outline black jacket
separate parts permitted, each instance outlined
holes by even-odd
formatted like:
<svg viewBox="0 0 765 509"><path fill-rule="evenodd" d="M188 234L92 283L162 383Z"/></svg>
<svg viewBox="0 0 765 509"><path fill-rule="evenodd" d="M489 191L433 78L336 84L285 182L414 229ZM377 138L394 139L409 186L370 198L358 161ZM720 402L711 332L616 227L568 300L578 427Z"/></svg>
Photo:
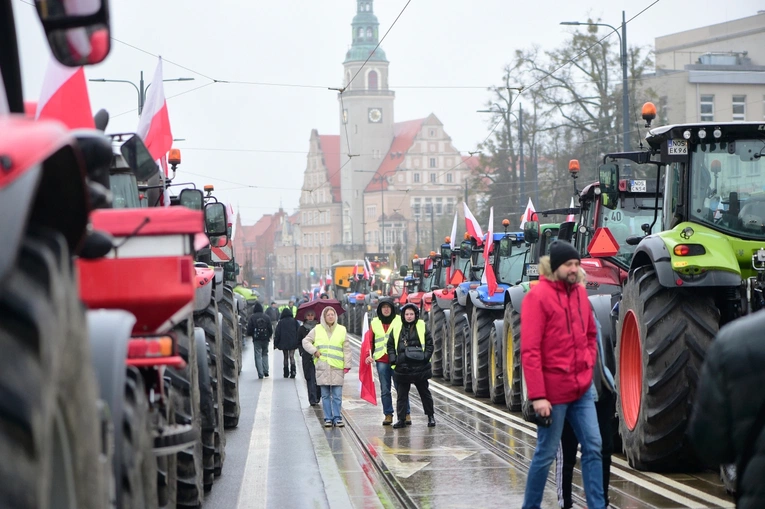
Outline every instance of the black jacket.
<svg viewBox="0 0 765 509"><path fill-rule="evenodd" d="M398 343L398 348L396 351L393 331L388 336L387 351L392 364L395 364L394 373L395 377L407 377L411 379L428 379L432 378L431 364L430 360L434 350L434 346L431 334L426 325L425 332L425 357L424 361L415 361L407 358L405 351L407 346L414 346L421 347L420 339L417 334L416 323L419 319L419 311L414 304L407 304L401 308L401 312L402 328ZM404 322L404 311L408 308L415 308L415 322L411 323Z"/></svg>
<svg viewBox="0 0 765 509"><path fill-rule="evenodd" d="M318 325L318 322L314 320L310 322L308 321L304 321L298 330L298 339L299 343L298 345L298 349L301 355L302 356L306 357L312 361L313 356L309 354L303 349L302 345L302 341L314 327Z"/></svg>
<svg viewBox="0 0 765 509"><path fill-rule="evenodd" d="M263 311L262 305L256 301L251 315L248 321L246 335L253 336L252 340L269 340L273 332L271 321ZM267 332L267 336L263 333L260 338L254 336L256 329L265 329ZM261 327L257 326L260 322Z"/></svg>
<svg viewBox="0 0 765 509"><path fill-rule="evenodd" d="M274 334L274 348L282 350L293 350L297 349L300 343L298 336L299 323L293 317L291 310L285 307L282 312Z"/></svg>
<svg viewBox="0 0 765 509"><path fill-rule="evenodd" d="M722 328L707 352L688 429L688 435L699 457L711 465L739 463L744 449L744 444L758 414L765 403L765 345L761 334L765 326L765 310L737 320ZM751 459L740 480L739 508L764 508L765 503L765 433L761 429Z"/></svg>
<svg viewBox="0 0 765 509"><path fill-rule="evenodd" d="M280 319L279 311L278 309L271 306L269 306L265 311L265 313L273 323Z"/></svg>

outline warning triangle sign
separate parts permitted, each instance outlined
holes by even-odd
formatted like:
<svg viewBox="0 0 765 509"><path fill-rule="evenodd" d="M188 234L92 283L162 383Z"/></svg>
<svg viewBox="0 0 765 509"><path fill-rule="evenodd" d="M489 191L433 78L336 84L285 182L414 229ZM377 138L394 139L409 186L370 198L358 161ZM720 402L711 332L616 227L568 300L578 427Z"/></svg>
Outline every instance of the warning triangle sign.
<svg viewBox="0 0 765 509"><path fill-rule="evenodd" d="M587 248L587 250L591 257L598 258L613 257L619 252L619 245L608 228L606 227L601 227L596 230L594 235Z"/></svg>

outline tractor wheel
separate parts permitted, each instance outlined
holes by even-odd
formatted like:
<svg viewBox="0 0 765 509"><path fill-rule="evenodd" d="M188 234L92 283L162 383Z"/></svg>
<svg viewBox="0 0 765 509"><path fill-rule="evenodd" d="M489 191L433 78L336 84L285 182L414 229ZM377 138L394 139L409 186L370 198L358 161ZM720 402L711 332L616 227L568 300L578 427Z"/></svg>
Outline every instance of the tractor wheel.
<svg viewBox="0 0 765 509"><path fill-rule="evenodd" d="M177 504L177 453L175 454L157 456L157 481L158 503L160 509L174 509ZM166 410L164 414L160 414L159 419L160 427L176 424L175 405L177 401L176 392L169 382L169 377L165 376L164 399L166 403Z"/></svg>
<svg viewBox="0 0 765 509"><path fill-rule="evenodd" d="M122 476L121 482L122 490L122 509L133 509L156 508L158 503L157 486L158 467L156 459L153 453L153 437L148 412L149 403L147 399L142 375L138 369L133 367L128 367L126 371L125 390L122 425L123 431L121 466Z"/></svg>
<svg viewBox="0 0 765 509"><path fill-rule="evenodd" d="M460 341L462 344L462 361L463 367L462 388L467 392L473 392L472 357L472 337L469 316L466 311L461 319L456 322L455 341Z"/></svg>
<svg viewBox="0 0 765 509"><path fill-rule="evenodd" d="M520 315L509 301L506 305L503 319L505 336L502 343L503 359L503 372L505 401L507 408L511 411L520 411L522 407L521 394L521 370L520 347Z"/></svg>
<svg viewBox="0 0 765 509"><path fill-rule="evenodd" d="M353 327L355 323L355 312L356 306L349 303L347 306L347 311L346 315L347 317L347 321L346 328L349 333L353 333ZM321 317L317 317L319 323Z"/></svg>
<svg viewBox="0 0 765 509"><path fill-rule="evenodd" d="M225 440L223 402L223 387L222 366L223 352L221 336L221 322L218 317L218 308L217 303L212 299L210 304L200 315L197 322L204 330L207 343L209 347L208 365L215 412L214 437L215 448L214 461L215 476L221 475L223 464L225 460Z"/></svg>
<svg viewBox="0 0 765 509"><path fill-rule="evenodd" d="M449 341L450 345L450 360L451 364L450 375L451 384L455 386L462 386L464 373L463 341L462 332L467 322L467 318L465 308L454 302L451 307L450 316L450 337Z"/></svg>
<svg viewBox="0 0 765 509"><path fill-rule="evenodd" d="M431 359L432 373L434 377L442 377L443 373L443 335L442 337L444 318L444 311L438 306L437 302L433 302L430 315L429 326L433 340L434 348Z"/></svg>
<svg viewBox="0 0 765 509"><path fill-rule="evenodd" d="M15 265L0 284L0 391L3 409L0 413L0 449L3 460L0 464L0 506L26 509L55 507L93 509L107 506L111 459L107 458L99 424L98 387L92 365L84 311L79 299L66 241L60 234L53 232L29 233L23 240Z"/></svg>
<svg viewBox="0 0 765 509"><path fill-rule="evenodd" d="M359 335L362 333L363 327L363 322L365 318L366 314L365 305L363 304L356 304L356 311L355 316L356 320L354 324L354 334Z"/></svg>
<svg viewBox="0 0 765 509"><path fill-rule="evenodd" d="M447 310L443 310L444 316L441 329L441 335L443 358L443 363L442 376L445 381L450 381L451 379L452 354L451 350L450 317L450 312Z"/></svg>
<svg viewBox="0 0 765 509"><path fill-rule="evenodd" d="M235 303L232 292L229 287L224 287L224 297L219 308L223 317L222 324L222 363L223 393L224 427L228 429L237 427L239 421L240 409L238 383L241 352L237 336L236 323Z"/></svg>
<svg viewBox="0 0 765 509"><path fill-rule="evenodd" d="M492 325L490 333L489 344L489 397L493 404L503 404L505 401L505 396L503 368L503 337L498 328L496 320Z"/></svg>
<svg viewBox="0 0 765 509"><path fill-rule="evenodd" d="M631 466L639 470L662 471L691 467L697 463L685 433L705 354L719 328L719 313L711 296L700 290L668 289L661 286L652 267L641 267L633 270L624 286L619 319L619 340L617 344L617 408L625 453Z"/></svg>
<svg viewBox="0 0 765 509"><path fill-rule="evenodd" d="M171 393L172 404L175 416L175 422L179 424L190 424L199 430L202 426L202 414L200 408L199 363L203 362L206 368L206 360L200 359L195 345L193 324L187 319L172 330L177 333L179 353L186 363L186 367L182 369L167 368L165 372L173 389ZM198 440L192 448L177 453L176 463L177 467L176 475L177 483L177 505L181 507L199 507L203 499L203 450L202 441Z"/></svg>
<svg viewBox="0 0 765 509"><path fill-rule="evenodd" d="M471 347L470 345L471 355L470 361L471 369L472 388L476 397L485 398L489 396L489 366L490 340L496 313L491 310L477 308L473 307L472 316L470 321L471 329Z"/></svg>
<svg viewBox="0 0 765 509"><path fill-rule="evenodd" d="M347 329L348 323L347 324L348 315L347 305L342 305L343 308L345 312L339 315L337 319L338 324L345 326Z"/></svg>

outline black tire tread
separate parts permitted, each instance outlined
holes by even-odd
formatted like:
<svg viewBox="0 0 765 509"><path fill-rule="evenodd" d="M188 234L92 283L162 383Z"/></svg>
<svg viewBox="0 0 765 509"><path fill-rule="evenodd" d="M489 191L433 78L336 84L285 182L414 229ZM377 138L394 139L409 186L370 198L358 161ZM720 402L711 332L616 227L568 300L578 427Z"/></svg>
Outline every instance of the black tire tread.
<svg viewBox="0 0 765 509"><path fill-rule="evenodd" d="M504 388L505 392L505 401L506 405L510 411L520 411L522 407L521 367L520 348L520 333L521 315L514 307L510 301L506 305L503 318L505 334L505 338L503 338L503 348L508 348L512 349L513 355L513 366L505 366L507 357L506 352L503 357L503 361L505 384Z"/></svg>
<svg viewBox="0 0 765 509"><path fill-rule="evenodd" d="M434 377L443 377L443 355L444 351L443 347L444 343L442 335L443 333L443 324L445 320L445 315L434 297L432 304L431 311L429 314L429 327L433 341L434 347L433 353L431 359L432 373Z"/></svg>
<svg viewBox="0 0 765 509"><path fill-rule="evenodd" d="M474 307L470 322L471 326L471 372L472 388L473 392L476 397L484 398L489 397L489 361L490 339L496 314L493 310L483 309ZM475 378L473 375L472 354L474 347L477 351L477 366L475 366Z"/></svg>

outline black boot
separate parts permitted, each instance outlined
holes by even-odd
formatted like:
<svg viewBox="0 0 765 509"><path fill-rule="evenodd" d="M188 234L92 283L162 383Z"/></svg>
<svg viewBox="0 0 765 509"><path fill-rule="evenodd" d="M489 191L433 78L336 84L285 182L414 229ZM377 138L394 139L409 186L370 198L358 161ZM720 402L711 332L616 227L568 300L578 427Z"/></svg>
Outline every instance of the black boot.
<svg viewBox="0 0 765 509"><path fill-rule="evenodd" d="M296 369L295 365L292 365L290 371L290 378L295 378L296 376Z"/></svg>
<svg viewBox="0 0 765 509"><path fill-rule="evenodd" d="M436 424L434 416L432 414L428 416L428 422L427 426L430 427L435 427L436 425Z"/></svg>
<svg viewBox="0 0 765 509"><path fill-rule="evenodd" d="M406 423L403 421L397 421L391 426L395 429L405 428L406 427Z"/></svg>
<svg viewBox="0 0 765 509"><path fill-rule="evenodd" d="M289 377L289 369L288 367L284 367L284 371L283 371L285 379Z"/></svg>

